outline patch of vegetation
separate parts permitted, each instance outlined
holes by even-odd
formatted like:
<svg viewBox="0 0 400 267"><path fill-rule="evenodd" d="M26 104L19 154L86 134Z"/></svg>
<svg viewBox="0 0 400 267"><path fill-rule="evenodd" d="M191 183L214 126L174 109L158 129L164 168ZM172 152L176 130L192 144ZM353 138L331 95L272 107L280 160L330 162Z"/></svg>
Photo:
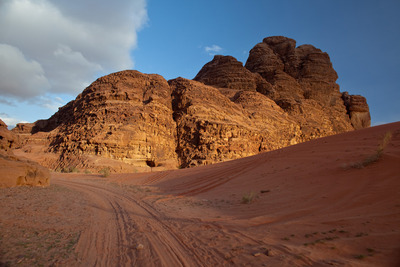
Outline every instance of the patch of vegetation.
<svg viewBox="0 0 400 267"><path fill-rule="evenodd" d="M368 256L361 254L357 254L359 255L354 255L355 258L358 259L362 260L363 259L367 257Z"/></svg>
<svg viewBox="0 0 400 267"><path fill-rule="evenodd" d="M257 196L258 195L254 192L249 192L251 193L247 193L242 196L242 200L241 203L244 204L249 204L253 202Z"/></svg>
<svg viewBox="0 0 400 267"><path fill-rule="evenodd" d="M320 243L321 244L325 243L327 241L332 241L339 238L340 237L335 236L331 237L328 237L320 239L317 239L312 242L302 244L305 246L311 245L315 245Z"/></svg>
<svg viewBox="0 0 400 267"><path fill-rule="evenodd" d="M108 168L104 168L99 171L99 172L103 177L107 177L110 176L110 169Z"/></svg>
<svg viewBox="0 0 400 267"><path fill-rule="evenodd" d="M75 166L74 167L70 166L71 167L65 167L61 169L61 172L64 173L79 173L79 169Z"/></svg>
<svg viewBox="0 0 400 267"><path fill-rule="evenodd" d="M350 164L350 168L355 168L360 169L365 167L375 162L376 162L382 157L384 150L390 142L392 138L392 132L388 131L390 132L386 132L381 142L378 146L377 150L372 154L367 157L363 160L359 162L357 162Z"/></svg>
<svg viewBox="0 0 400 267"><path fill-rule="evenodd" d="M360 232L356 234L355 237L359 237L368 236L368 233L364 233Z"/></svg>

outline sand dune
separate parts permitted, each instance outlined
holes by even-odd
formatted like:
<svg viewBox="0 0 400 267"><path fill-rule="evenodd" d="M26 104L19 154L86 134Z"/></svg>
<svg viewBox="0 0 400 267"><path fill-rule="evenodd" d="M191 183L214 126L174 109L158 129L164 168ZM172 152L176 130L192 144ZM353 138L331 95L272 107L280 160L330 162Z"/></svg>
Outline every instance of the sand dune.
<svg viewBox="0 0 400 267"><path fill-rule="evenodd" d="M267 247L272 247L282 252L283 257L287 252L297 258L300 265L324 264L364 266L396 266L400 261L400 174L400 122L319 139L279 150L221 164L171 172L162 172L135 179L113 178L120 181L156 186L164 195L153 202L160 207L165 207L166 211L179 209L179 216L190 218L199 218L205 222L213 222L228 228L233 227L262 242ZM392 138L379 161L362 168L351 167L375 154L386 133L392 132ZM250 204L243 204L242 199L250 194L255 196ZM298 261L284 260L289 265ZM272 259L268 258L266 264Z"/></svg>
<svg viewBox="0 0 400 267"><path fill-rule="evenodd" d="M327 266L400 266L400 123L394 123L324 138L239 160L190 169L139 174L117 174L104 178L97 175L67 174L53 174L53 188L64 188L76 193L85 213L80 212L80 238L74 246L75 254L62 261L54 261L43 253L41 262L83 266ZM0 220L2 230L13 233L12 224L18 224L20 229L30 229L20 209L17 214L3 206L0 210L4 215ZM0 262L32 263L32 260L18 258L11 248L6 249L4 244L12 240L9 234L3 236L1 245L2 257ZM377 162L368 163L366 159L376 154L380 144L390 131L391 138ZM46 194L54 209L62 209L67 198L53 199L52 194ZM6 205L10 199L4 196L16 188L0 191L1 202ZM43 212L44 222L56 215ZM12 199L14 204L24 200L16 194ZM69 210L77 209L78 205L69 205ZM43 222L42 229L49 227Z"/></svg>

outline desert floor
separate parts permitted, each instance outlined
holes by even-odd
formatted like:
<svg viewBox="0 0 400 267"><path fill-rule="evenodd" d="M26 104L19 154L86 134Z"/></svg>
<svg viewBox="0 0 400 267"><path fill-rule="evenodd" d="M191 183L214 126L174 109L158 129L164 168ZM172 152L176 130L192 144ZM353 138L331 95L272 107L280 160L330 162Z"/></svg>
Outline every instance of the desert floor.
<svg viewBox="0 0 400 267"><path fill-rule="evenodd" d="M106 177L95 174L69 174L53 173L50 188L18 188L0 189L0 266L234 266L400 266L400 122L328 137L243 159L198 168L159 172L131 174L116 174ZM389 141L383 148L383 153L377 161L371 160L377 153L386 136Z"/></svg>

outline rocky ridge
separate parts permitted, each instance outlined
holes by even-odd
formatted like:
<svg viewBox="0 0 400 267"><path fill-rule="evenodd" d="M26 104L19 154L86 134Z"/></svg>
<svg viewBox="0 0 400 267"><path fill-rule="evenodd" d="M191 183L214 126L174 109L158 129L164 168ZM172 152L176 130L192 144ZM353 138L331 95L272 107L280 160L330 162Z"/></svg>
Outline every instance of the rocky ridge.
<svg viewBox="0 0 400 267"><path fill-rule="evenodd" d="M22 185L35 186L48 186L50 183L50 174L47 169L32 161L22 159L14 155L12 150L19 145L19 137L7 129L7 125L0 119L0 169L1 173L0 180L0 188L7 187L24 186Z"/></svg>
<svg viewBox="0 0 400 267"><path fill-rule="evenodd" d="M217 56L203 67L193 80L181 78L167 81L161 76L153 74L143 74L137 71L124 71L104 76L93 83L74 100L63 107L49 119L30 124L19 124L14 131L22 140L21 151L28 156L40 152L50 154L39 161L42 165L54 169L72 166L83 169L98 169L107 166L118 172L163 168L190 167L234 159L280 148L320 137L366 127L370 124L369 110L365 98L340 92L336 73L327 54L309 44L296 47L296 41L279 36L266 38L251 50L245 66L230 56Z"/></svg>

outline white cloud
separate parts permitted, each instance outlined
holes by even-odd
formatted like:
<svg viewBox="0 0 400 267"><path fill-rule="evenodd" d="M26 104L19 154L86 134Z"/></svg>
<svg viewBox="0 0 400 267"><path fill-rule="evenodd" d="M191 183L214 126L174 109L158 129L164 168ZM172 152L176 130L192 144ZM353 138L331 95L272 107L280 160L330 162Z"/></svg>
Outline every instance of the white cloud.
<svg viewBox="0 0 400 267"><path fill-rule="evenodd" d="M56 112L60 106L62 106L66 104L66 101L59 97L47 94L38 97L34 99L33 103L38 105L42 107L50 110L54 112Z"/></svg>
<svg viewBox="0 0 400 267"><path fill-rule="evenodd" d="M44 74L44 71L41 65L36 61L27 59L18 48L5 44L0 44L0 82L1 94L7 96L15 96L21 98L29 98L46 92L50 86L48 81Z"/></svg>
<svg viewBox="0 0 400 267"><path fill-rule="evenodd" d="M10 117L7 113L2 113L4 112L0 113L0 118L8 127L8 129L11 129L15 127L17 123L25 123L28 121L24 121L14 118Z"/></svg>
<svg viewBox="0 0 400 267"><path fill-rule="evenodd" d="M48 93L59 93L76 94L80 92L99 75L134 67L130 54L137 44L137 37L136 33L147 20L146 0L121 0L117 1L95 0L70 1L66 0L0 0L0 54L7 60L1 60L0 64L1 72L5 70L8 76L6 80L1 77L0 82L0 96L28 99Z"/></svg>
<svg viewBox="0 0 400 267"><path fill-rule="evenodd" d="M212 56L217 54L223 50L220 46L213 44L215 45L209 46L207 46L204 48L206 53L207 53Z"/></svg>

